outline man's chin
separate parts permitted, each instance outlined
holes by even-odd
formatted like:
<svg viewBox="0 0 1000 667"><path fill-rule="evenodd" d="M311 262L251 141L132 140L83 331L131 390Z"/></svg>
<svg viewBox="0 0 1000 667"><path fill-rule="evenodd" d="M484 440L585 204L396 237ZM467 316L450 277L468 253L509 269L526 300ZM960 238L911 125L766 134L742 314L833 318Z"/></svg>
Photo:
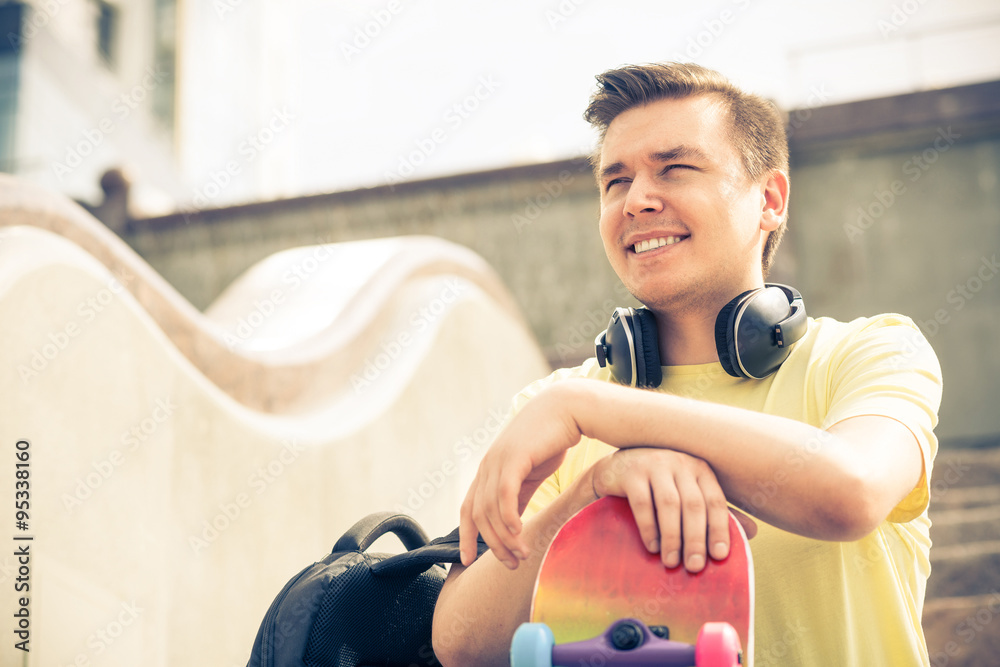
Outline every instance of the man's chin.
<svg viewBox="0 0 1000 667"><path fill-rule="evenodd" d="M667 286L645 286L641 288L629 288L629 292L641 303L646 307L658 313L677 315L702 309L710 302L714 303L714 300L692 285L687 287L673 283Z"/></svg>

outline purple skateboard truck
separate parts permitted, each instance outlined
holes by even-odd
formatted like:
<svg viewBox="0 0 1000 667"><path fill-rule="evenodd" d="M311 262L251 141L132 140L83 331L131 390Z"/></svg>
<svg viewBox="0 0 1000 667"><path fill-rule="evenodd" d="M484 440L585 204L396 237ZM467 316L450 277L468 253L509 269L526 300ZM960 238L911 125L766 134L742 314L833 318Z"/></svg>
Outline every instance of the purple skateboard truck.
<svg viewBox="0 0 1000 667"><path fill-rule="evenodd" d="M658 626L651 629L639 620L627 618L616 621L602 634L591 639L555 646L553 633L547 625L539 623L524 623L516 631L511 644L511 667L573 667L591 664L628 667L652 666L663 667L735 667L743 663L739 635L729 623L706 623L700 630L695 645L668 640L666 629Z"/></svg>

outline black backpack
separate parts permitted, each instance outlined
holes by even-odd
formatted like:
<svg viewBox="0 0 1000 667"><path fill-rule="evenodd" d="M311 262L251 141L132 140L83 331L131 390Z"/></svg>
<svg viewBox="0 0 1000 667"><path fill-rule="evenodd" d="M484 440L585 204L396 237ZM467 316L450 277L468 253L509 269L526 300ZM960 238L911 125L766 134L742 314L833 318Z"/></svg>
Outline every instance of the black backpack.
<svg viewBox="0 0 1000 667"><path fill-rule="evenodd" d="M371 514L359 521L344 534L327 557L307 567L289 581L276 597L265 616L254 643L248 667L414 667L438 665L431 644L431 629L434 607L446 575L443 563L459 563L458 528L447 536L430 542L422 528L409 516L388 512ZM395 555L365 552L374 541L387 532L393 532L409 551ZM477 550L481 555L487 548L480 537Z"/></svg>

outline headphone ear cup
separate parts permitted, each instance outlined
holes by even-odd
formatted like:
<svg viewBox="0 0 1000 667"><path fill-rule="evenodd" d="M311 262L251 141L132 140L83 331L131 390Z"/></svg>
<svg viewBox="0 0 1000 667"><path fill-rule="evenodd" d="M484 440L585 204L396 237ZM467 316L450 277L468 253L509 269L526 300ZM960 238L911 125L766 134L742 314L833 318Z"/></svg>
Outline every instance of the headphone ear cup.
<svg viewBox="0 0 1000 667"><path fill-rule="evenodd" d="M659 386L662 380L662 372L658 344L658 331L655 316L652 312L644 308L636 309L634 319L636 326L640 331L641 345L637 345L637 359L641 354L642 364L642 372L638 373L637 385L654 388Z"/></svg>
<svg viewBox="0 0 1000 667"><path fill-rule="evenodd" d="M759 289L751 289L742 293L732 300L721 309L717 318L715 328L715 339L720 362L726 372L733 377L746 377L740 370L737 362L736 333L733 319L738 307L751 295Z"/></svg>

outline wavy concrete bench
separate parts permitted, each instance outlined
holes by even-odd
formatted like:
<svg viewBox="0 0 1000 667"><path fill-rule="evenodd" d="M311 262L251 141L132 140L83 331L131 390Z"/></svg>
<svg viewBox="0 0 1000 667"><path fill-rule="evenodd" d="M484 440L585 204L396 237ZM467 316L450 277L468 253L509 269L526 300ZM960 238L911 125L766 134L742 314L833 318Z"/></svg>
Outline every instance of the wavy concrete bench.
<svg viewBox="0 0 1000 667"><path fill-rule="evenodd" d="M432 238L402 238L295 249L267 258L235 282L204 314L196 311L120 240L78 207L59 197L4 176L0 184L0 499L6 506L0 565L0 664L59 665L244 665L257 627L272 597L295 571L325 553L352 522L372 510L401 509L418 518L432 534L454 528L463 492L513 393L549 369L503 285L477 255ZM15 649L16 629L27 612L30 654ZM16 526L15 501L29 501L25 531ZM27 548L25 571L14 552Z"/></svg>

